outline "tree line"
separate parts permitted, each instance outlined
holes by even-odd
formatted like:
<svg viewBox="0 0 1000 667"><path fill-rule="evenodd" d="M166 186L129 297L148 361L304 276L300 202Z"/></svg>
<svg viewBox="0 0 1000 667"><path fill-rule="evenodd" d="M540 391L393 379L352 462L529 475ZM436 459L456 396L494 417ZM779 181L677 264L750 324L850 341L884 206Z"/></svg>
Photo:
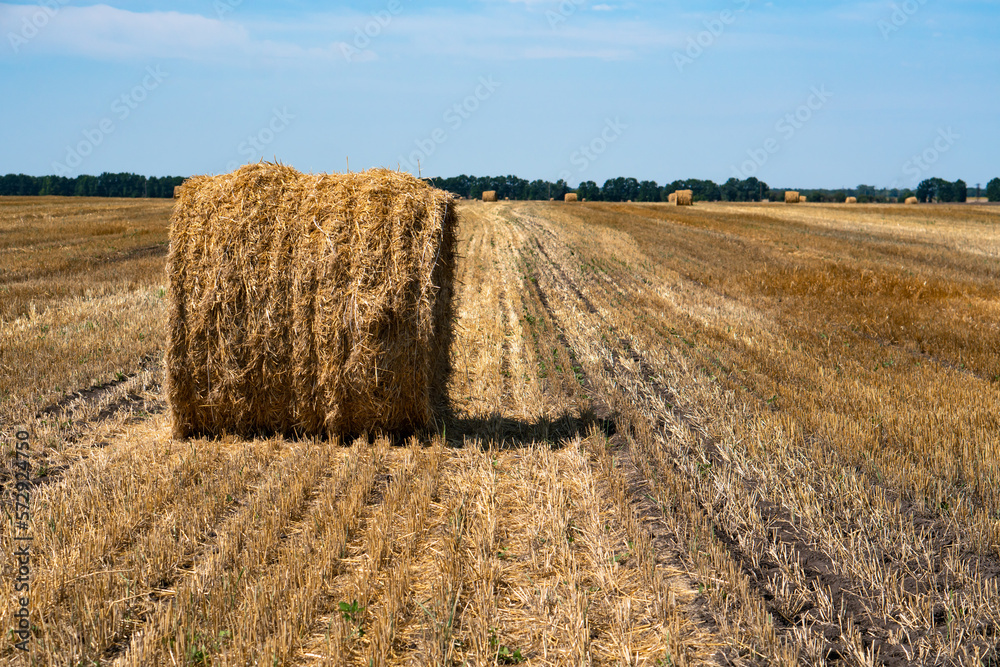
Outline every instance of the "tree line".
<svg viewBox="0 0 1000 667"><path fill-rule="evenodd" d="M10 174L0 177L0 196L81 196L135 198L172 198L174 187L183 183L185 177L174 176L160 177L147 177L129 173L118 173L114 174L105 172L98 176L82 175L75 177L49 176L38 177L21 174Z"/></svg>
<svg viewBox="0 0 1000 667"><path fill-rule="evenodd" d="M693 179L677 180L661 186L654 181L640 181L634 178L613 178L600 185L593 181L585 181L572 189L563 179L553 183L542 180L528 181L515 176L483 177L462 175L457 177L424 179L435 186L469 199L480 199L484 191L496 191L498 199L525 200L563 199L565 194L574 192L581 198L590 201L623 202L656 202L667 201L669 195L678 190L692 190L694 201L752 202L766 200L783 202L785 189L775 189L754 177L743 180L732 178L720 185L710 180ZM859 203L880 203L901 202L910 197L917 197L921 202L964 203L970 195L968 185L961 179L951 182L938 178L929 178L920 183L915 191L907 188L881 188L863 184L853 188L799 190L811 202L843 203L849 197L856 197ZM988 183L985 193L991 202L1000 202L1000 177Z"/></svg>
<svg viewBox="0 0 1000 667"><path fill-rule="evenodd" d="M595 181L585 181L572 189L565 181L525 180L516 176L482 177L462 175L456 177L423 179L433 185L468 199L480 199L484 191L496 190L498 198L516 200L561 200L570 191L589 201L625 202L663 202L676 190L691 190L695 201L751 202L765 200L784 201L784 190L770 188L768 184L753 177L742 180L731 178L721 185L709 180L693 179L677 180L661 186L654 181L620 177L606 180L600 187ZM0 196L82 196L138 198L172 198L174 188L186 179L180 176L148 177L130 173L105 173L98 176L83 175L72 178L59 176L31 176L20 174L0 175ZM915 190L860 185L855 188L800 190L810 202L844 202L847 197L856 197L860 203L887 203L915 196L922 202L966 202L971 190L962 179L952 182L937 178L930 178L921 182ZM990 202L1000 202L1000 178L995 178L986 185L985 194Z"/></svg>
<svg viewBox="0 0 1000 667"><path fill-rule="evenodd" d="M621 177L609 179L600 186L595 181L584 181L576 188L572 188L562 179L555 182L540 180L529 181L512 175L496 177L481 177L463 175L449 178L429 178L425 180L437 187L470 199L479 199L484 191L495 191L499 199L524 200L534 200L563 199L566 193L574 192L581 198L591 201L624 202L656 202L667 201L669 195L678 190L692 190L694 201L758 201L769 197L772 191L767 184L753 177L743 180L732 178L720 185L708 180L693 179L677 180L662 186L653 181Z"/></svg>

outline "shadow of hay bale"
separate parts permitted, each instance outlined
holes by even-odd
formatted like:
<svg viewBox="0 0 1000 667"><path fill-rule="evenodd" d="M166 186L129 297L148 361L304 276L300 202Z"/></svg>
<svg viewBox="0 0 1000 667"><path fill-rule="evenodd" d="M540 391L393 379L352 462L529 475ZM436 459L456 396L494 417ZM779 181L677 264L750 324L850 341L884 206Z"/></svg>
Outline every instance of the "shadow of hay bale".
<svg viewBox="0 0 1000 667"><path fill-rule="evenodd" d="M453 447L463 447L468 439L480 439L485 445L491 443L499 449L510 449L530 447L542 443L550 443L553 449L560 449L570 440L587 437L595 429L609 438L616 434L615 415L599 415L589 410L577 415L566 412L554 418L542 418L533 422L506 417L499 413L480 418L471 418L457 415L449 411L444 411L439 427L444 433L448 444Z"/></svg>

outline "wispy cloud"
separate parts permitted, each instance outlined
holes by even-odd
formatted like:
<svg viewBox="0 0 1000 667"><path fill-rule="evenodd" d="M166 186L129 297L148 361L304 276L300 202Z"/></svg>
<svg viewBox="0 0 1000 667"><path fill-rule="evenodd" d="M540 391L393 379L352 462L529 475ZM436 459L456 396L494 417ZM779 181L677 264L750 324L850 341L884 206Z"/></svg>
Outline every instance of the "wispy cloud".
<svg viewBox="0 0 1000 667"><path fill-rule="evenodd" d="M68 55L107 60L164 59L244 61L247 65L263 61L331 60L345 62L343 49L353 47L354 35L373 17L359 12L326 12L284 21L230 15L226 20L175 11L135 12L103 5L81 7L67 6L58 11L21 52L25 53ZM535 13L519 14L491 9L477 13L402 12L353 62L378 59L381 55L410 58L416 55L460 56L470 58L510 60L553 59L582 59L623 60L651 50L674 47L680 36L634 20L608 20L608 12L595 12L604 18L574 17L572 24L555 31ZM0 34L15 33L40 10L37 5L0 4Z"/></svg>
<svg viewBox="0 0 1000 667"><path fill-rule="evenodd" d="M338 44L307 46L293 42L255 39L246 27L236 22L172 11L132 12L102 4L82 7L67 6L50 15L44 26L31 33L30 41L23 49L24 53L72 55L100 59L123 60L146 58L200 60L215 58L248 58L292 59L307 57L331 57L339 53ZM0 4L0 35L19 35L23 32L26 20L30 23L40 10L38 5Z"/></svg>

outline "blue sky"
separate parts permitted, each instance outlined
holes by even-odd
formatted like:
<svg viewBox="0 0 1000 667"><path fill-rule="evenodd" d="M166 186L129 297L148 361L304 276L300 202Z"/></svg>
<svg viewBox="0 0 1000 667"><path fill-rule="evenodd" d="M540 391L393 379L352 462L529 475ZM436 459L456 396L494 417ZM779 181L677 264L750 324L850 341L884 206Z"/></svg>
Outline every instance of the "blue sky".
<svg viewBox="0 0 1000 667"><path fill-rule="evenodd" d="M797 1L477 0L471 2L380 0L337 3L203 0L90 3L47 0L36 4L0 4L0 75L5 101L0 107L0 173L68 174L128 171L152 175L218 174L250 161L275 158L304 171L344 171L390 165L432 176L510 174L576 183L625 176L655 180L757 176L774 187L915 186L923 177L962 178L973 186L1000 175L1000 2L921 0L828 3Z"/></svg>

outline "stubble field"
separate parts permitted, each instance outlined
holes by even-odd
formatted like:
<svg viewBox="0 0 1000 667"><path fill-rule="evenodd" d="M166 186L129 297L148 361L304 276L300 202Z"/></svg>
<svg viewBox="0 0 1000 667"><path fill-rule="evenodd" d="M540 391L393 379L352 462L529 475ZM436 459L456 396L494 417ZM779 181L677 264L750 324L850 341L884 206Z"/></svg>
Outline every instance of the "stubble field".
<svg viewBox="0 0 1000 667"><path fill-rule="evenodd" d="M1000 664L1000 208L980 206L701 205L687 208L640 204L464 203L461 208L459 287L449 411L437 431L396 443L378 435L342 443L278 439L171 440L160 384L166 311L164 266L170 202L0 198L0 417L7 510L14 513L15 429L31 433L31 660L14 646L15 524L5 520L0 568L0 663L47 665L377 665Z"/></svg>

